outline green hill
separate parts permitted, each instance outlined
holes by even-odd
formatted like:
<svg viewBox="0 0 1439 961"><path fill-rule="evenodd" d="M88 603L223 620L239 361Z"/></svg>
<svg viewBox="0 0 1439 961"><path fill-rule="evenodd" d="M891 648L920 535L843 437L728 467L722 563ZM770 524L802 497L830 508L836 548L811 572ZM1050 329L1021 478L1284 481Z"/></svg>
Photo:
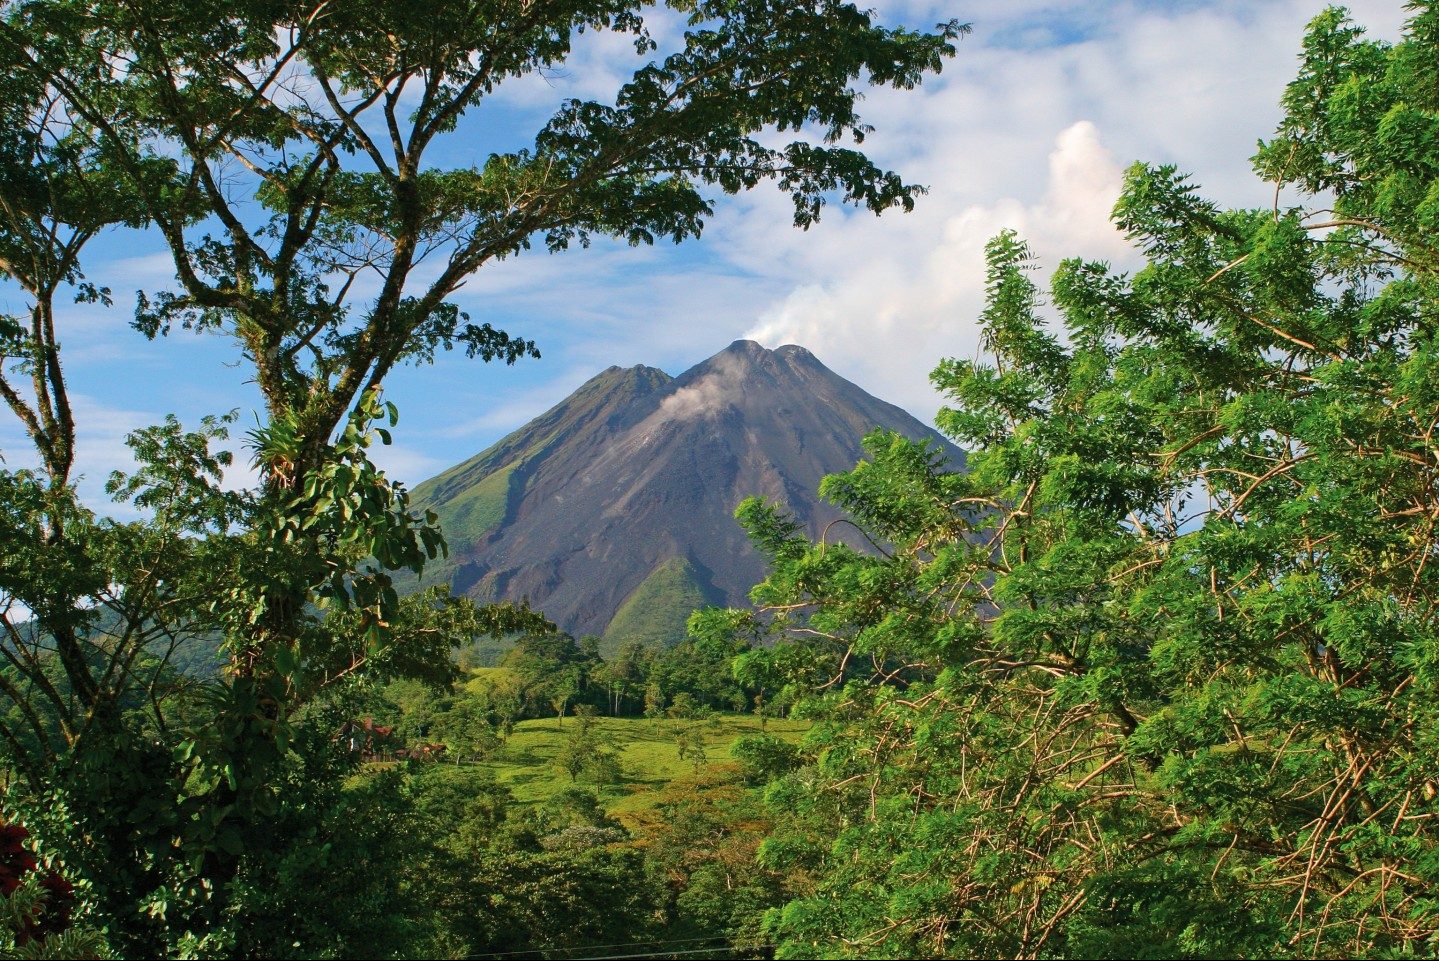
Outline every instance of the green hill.
<svg viewBox="0 0 1439 961"><path fill-rule="evenodd" d="M651 648L673 647L686 636L686 621L694 610L711 602L701 584L693 566L685 558L670 558L657 567L629 596L619 608L604 634L600 652L607 655L616 651L626 642L637 641Z"/></svg>
<svg viewBox="0 0 1439 961"><path fill-rule="evenodd" d="M477 539L500 525L505 519L511 499L511 490L515 464L510 464L485 478L436 508L443 529L448 536L470 540Z"/></svg>

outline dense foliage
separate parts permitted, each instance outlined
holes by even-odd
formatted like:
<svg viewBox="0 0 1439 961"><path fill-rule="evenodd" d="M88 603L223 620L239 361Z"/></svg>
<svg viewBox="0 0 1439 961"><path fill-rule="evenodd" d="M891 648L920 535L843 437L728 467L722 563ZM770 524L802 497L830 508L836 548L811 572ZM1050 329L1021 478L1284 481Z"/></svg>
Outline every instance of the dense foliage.
<svg viewBox="0 0 1439 961"><path fill-rule="evenodd" d="M1046 324L1028 247L1010 232L991 242L982 360L941 363L933 381L950 399L939 426L970 451L967 474L944 473L927 447L882 434L869 439L873 459L823 487L877 546L871 554L809 541L773 506L750 501L740 514L775 567L753 594L777 643L740 658L738 671L793 686L821 725L803 766L768 789L779 826L759 851L762 865L811 878L807 891L767 917L781 957L1429 957L1439 946L1439 583L1434 522L1439 516L1439 245L1439 9L1419 2L1400 44L1376 43L1334 9L1312 21L1278 134L1259 148L1255 168L1277 186L1270 209L1222 210L1173 168L1131 167L1114 216L1147 260L1133 275L1079 259L1060 263L1048 289L1062 329Z"/></svg>

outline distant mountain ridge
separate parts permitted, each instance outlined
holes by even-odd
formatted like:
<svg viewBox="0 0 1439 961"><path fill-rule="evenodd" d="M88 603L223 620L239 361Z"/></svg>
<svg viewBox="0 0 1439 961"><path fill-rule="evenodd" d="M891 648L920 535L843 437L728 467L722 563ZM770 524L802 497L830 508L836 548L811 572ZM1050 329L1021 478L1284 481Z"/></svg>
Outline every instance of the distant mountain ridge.
<svg viewBox="0 0 1439 961"><path fill-rule="evenodd" d="M683 619L697 603L740 604L766 570L731 515L742 498L760 494L780 502L814 535L840 514L819 500L816 490L823 475L852 468L863 455L860 439L878 426L937 444L960 467L964 454L900 408L879 400L828 369L803 347L788 345L772 350L743 339L677 377L644 365L602 371L557 405L489 448L415 487L414 503L437 511L449 543L450 559L427 573L425 582L448 581L456 592L487 600L527 598L566 631L605 636L607 648L633 637L652 644L671 643L683 636Z"/></svg>

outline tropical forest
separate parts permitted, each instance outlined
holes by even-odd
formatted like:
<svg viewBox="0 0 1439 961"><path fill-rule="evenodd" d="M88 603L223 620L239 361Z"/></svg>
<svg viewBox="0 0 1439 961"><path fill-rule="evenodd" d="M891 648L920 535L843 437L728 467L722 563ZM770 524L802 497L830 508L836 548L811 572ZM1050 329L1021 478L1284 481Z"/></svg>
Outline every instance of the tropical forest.
<svg viewBox="0 0 1439 961"><path fill-rule="evenodd" d="M1306 958L1439 958L1439 2L1357 0L1353 10L1302 0L973 0L652 0L0 0L0 958Z"/></svg>

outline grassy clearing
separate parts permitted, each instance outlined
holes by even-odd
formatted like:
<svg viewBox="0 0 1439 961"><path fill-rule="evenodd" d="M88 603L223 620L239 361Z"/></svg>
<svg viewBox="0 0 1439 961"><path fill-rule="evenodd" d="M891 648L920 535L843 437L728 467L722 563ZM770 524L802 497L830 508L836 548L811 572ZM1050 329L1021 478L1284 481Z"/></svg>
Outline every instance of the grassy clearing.
<svg viewBox="0 0 1439 961"><path fill-rule="evenodd" d="M465 690L472 694L485 694L497 686L517 683L518 679L509 669L502 667L482 667L469 668L469 676L463 683Z"/></svg>
<svg viewBox="0 0 1439 961"><path fill-rule="evenodd" d="M596 788L605 807L618 816L646 809L654 803L653 795L674 780L694 776L696 764L679 758L675 740L677 724L696 724L702 732L706 756L703 768L731 763L730 746L743 735L760 733L759 720L752 715L718 714L707 722L678 722L668 719L628 718L594 718L594 727L601 744L618 755L623 777L618 783L596 786L581 779L578 785ZM554 760L565 740L576 730L579 721L572 717L563 719L548 718L521 722L501 752L482 764L523 803L534 803L548 798L571 785L570 777L555 766ZM764 731L790 742L798 742L810 726L808 722L770 719Z"/></svg>

